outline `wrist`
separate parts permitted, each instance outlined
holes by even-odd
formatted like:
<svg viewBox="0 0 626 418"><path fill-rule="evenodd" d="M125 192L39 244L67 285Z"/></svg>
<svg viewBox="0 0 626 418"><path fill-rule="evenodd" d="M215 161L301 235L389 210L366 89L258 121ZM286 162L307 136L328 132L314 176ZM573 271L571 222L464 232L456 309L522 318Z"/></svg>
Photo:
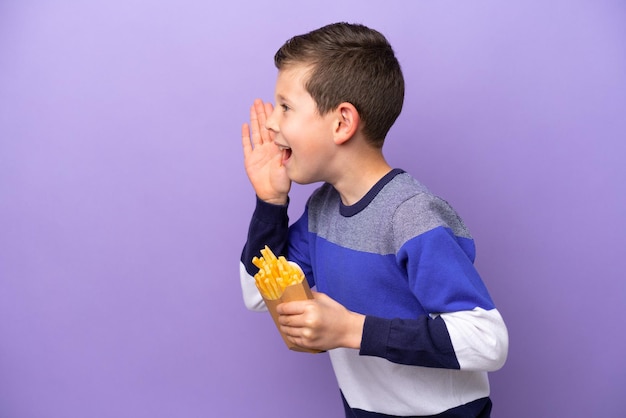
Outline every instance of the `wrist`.
<svg viewBox="0 0 626 418"><path fill-rule="evenodd" d="M363 334L363 330L365 319L365 315L359 314L351 311L350 315L348 328L345 337L346 337L344 346L347 348L360 349Z"/></svg>
<svg viewBox="0 0 626 418"><path fill-rule="evenodd" d="M289 200L288 195L273 197L266 197L257 195L257 198L265 203L277 206L286 206Z"/></svg>
<svg viewBox="0 0 626 418"><path fill-rule="evenodd" d="M257 202L261 202L269 205L276 206L286 206L289 202L289 198L287 194L283 197L267 197L259 196L257 193L256 198L257 198Z"/></svg>
<svg viewBox="0 0 626 418"><path fill-rule="evenodd" d="M266 203L279 206L284 206L287 204L288 200L287 196L283 198L265 199L263 199Z"/></svg>

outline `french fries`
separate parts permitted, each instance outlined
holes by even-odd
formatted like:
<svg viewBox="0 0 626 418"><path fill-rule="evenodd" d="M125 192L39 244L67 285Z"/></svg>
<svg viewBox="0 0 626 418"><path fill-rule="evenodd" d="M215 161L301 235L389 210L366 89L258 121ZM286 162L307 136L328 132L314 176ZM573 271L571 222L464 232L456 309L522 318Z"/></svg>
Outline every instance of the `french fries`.
<svg viewBox="0 0 626 418"><path fill-rule="evenodd" d="M266 244L264 249L260 250L262 257L253 257L252 262L260 270L254 276L256 285L264 298L271 300L279 299L282 295L286 287L302 282L304 278L304 274L298 266L287 261L284 256L277 257Z"/></svg>
<svg viewBox="0 0 626 418"><path fill-rule="evenodd" d="M300 300L314 299L314 297L302 271L298 265L292 262L287 261L284 256L277 257L267 245L261 252L262 257L253 257L252 262L259 270L254 276L256 285L280 334L288 348L295 351L314 353L319 353L321 350L310 349L299 346L289 339L280 329L279 316L277 312L277 306L282 303Z"/></svg>

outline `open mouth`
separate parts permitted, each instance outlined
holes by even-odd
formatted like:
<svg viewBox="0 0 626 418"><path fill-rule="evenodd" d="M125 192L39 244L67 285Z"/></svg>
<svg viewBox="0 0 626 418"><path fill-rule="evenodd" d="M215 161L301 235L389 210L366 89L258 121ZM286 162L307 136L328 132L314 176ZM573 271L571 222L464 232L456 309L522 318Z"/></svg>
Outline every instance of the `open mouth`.
<svg viewBox="0 0 626 418"><path fill-rule="evenodd" d="M292 152L291 148L287 147L288 146L279 145L279 149L281 150L282 154L282 163L283 165L288 161L291 156Z"/></svg>

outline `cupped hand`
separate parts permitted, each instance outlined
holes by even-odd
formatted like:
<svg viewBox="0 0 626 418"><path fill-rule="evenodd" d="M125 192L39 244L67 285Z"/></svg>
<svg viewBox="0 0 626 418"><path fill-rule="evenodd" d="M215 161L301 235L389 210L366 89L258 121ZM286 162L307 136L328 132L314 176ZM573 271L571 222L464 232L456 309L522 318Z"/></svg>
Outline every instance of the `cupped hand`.
<svg viewBox="0 0 626 418"><path fill-rule="evenodd" d="M340 347L360 349L360 346L365 316L348 310L342 305L325 294L317 292L313 292L314 299L310 300L287 302L277 306L279 318L280 329L292 343L304 348L320 350L324 351Z"/></svg>
<svg viewBox="0 0 626 418"><path fill-rule="evenodd" d="M274 142L274 132L266 128L266 122L273 110L271 103L264 103L261 99L256 99L250 109L250 124L244 123L242 127L242 141L245 169L249 179L258 197L266 202L276 204L285 204L291 185L291 181L288 177L285 168L282 164L282 152Z"/></svg>

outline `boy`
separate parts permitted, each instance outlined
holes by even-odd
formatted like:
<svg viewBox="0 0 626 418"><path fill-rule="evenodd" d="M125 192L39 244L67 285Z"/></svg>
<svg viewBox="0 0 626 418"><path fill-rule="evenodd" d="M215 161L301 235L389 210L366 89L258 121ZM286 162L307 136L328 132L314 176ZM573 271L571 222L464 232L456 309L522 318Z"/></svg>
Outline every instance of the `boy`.
<svg viewBox="0 0 626 418"><path fill-rule="evenodd" d="M385 136L400 113L405 92L401 69L392 49L383 35L362 25L338 23L290 39L276 52L275 63L278 70L275 92L276 108L257 99L251 108L250 123L242 126L244 166L258 198L241 258L241 282L245 303L253 311L265 308L251 276L257 271L250 260L266 245L301 266L310 284L315 287L314 300L284 303L277 307L281 329L290 341L302 347L328 351L337 378L347 417L431 416L444 417L489 417L491 408L487 372L502 367L509 347L507 330L473 264L476 249L468 231L452 208L403 171L389 167L381 151ZM288 195L292 183L324 183L311 195L301 218L289 227L287 215Z"/></svg>

